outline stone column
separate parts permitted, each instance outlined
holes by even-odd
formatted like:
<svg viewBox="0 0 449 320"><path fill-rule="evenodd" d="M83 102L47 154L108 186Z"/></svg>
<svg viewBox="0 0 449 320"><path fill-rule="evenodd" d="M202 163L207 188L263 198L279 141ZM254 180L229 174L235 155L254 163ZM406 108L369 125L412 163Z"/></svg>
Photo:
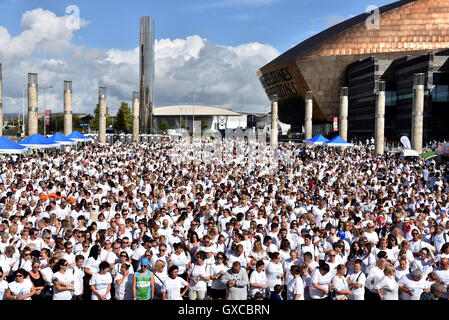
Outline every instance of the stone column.
<svg viewBox="0 0 449 320"><path fill-rule="evenodd" d="M28 136L38 133L38 75L35 73L28 73Z"/></svg>
<svg viewBox="0 0 449 320"><path fill-rule="evenodd" d="M0 136L3 136L3 112L2 95L2 65L0 62Z"/></svg>
<svg viewBox="0 0 449 320"><path fill-rule="evenodd" d="M376 99L375 116L375 155L382 155L384 152L384 136L385 114L385 81L378 81L378 87Z"/></svg>
<svg viewBox="0 0 449 320"><path fill-rule="evenodd" d="M139 112L140 108L139 97L139 92L133 92L132 112L133 116L132 135L132 142L139 142Z"/></svg>
<svg viewBox="0 0 449 320"><path fill-rule="evenodd" d="M106 109L106 87L100 87L99 90L99 125L98 140L99 144L106 144Z"/></svg>
<svg viewBox="0 0 449 320"><path fill-rule="evenodd" d="M422 149L423 143L423 124L424 102L424 81L425 77L424 73L415 73L413 81L413 94L412 117L412 125L411 138L412 136L411 145L412 149L416 151L421 155L423 151Z"/></svg>
<svg viewBox="0 0 449 320"><path fill-rule="evenodd" d="M306 93L305 108L305 134L304 139L308 139L312 138L312 125L313 105L313 100L312 91L307 91Z"/></svg>
<svg viewBox="0 0 449 320"><path fill-rule="evenodd" d="M64 135L66 136L72 133L72 81L64 81Z"/></svg>
<svg viewBox="0 0 449 320"><path fill-rule="evenodd" d="M276 94L271 97L271 127L270 144L273 149L277 149L278 147L278 97Z"/></svg>
<svg viewBox="0 0 449 320"><path fill-rule="evenodd" d="M340 92L340 104L339 117L340 122L339 125L339 135L343 140L347 141L348 137L347 133L348 129L348 87L341 87Z"/></svg>

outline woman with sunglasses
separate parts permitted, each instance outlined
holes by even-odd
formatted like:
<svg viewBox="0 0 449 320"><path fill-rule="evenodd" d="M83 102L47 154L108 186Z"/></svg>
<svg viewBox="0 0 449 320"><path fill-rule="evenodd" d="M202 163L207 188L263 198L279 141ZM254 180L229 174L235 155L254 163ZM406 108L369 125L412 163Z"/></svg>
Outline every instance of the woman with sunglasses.
<svg viewBox="0 0 449 320"><path fill-rule="evenodd" d="M221 278L226 272L229 269L227 265L227 258L223 252L219 252L216 256L216 261L211 267L211 274L210 278L212 282L210 294L211 300L224 300L226 296L226 287L220 280Z"/></svg>
<svg viewBox="0 0 449 320"><path fill-rule="evenodd" d="M74 276L72 271L68 271L68 261L64 259L60 259L56 265L56 271L53 275L53 282L54 286L53 293L53 300L71 300L74 294Z"/></svg>
<svg viewBox="0 0 449 320"><path fill-rule="evenodd" d="M30 247L26 246L27 247L24 247L20 255L18 262L13 266L12 270L15 271L22 268L23 269L27 272L31 271L32 267L31 256L31 251Z"/></svg>
<svg viewBox="0 0 449 320"><path fill-rule="evenodd" d="M15 273L15 280L10 283L9 284L4 297L8 300L31 300L31 298L35 292L34 286L30 279L26 279L27 274L26 270L19 268Z"/></svg>
<svg viewBox="0 0 449 320"><path fill-rule="evenodd" d="M40 270L40 266L41 266L39 259L34 259L32 262L32 269L29 273L29 277L28 277L32 282L35 288L35 293L32 297L32 300L40 300L44 298L45 294L44 295L44 291L46 284L46 279L44 275Z"/></svg>
<svg viewBox="0 0 449 320"><path fill-rule="evenodd" d="M116 274L114 282L115 290L115 300L133 300L133 275L130 271L131 265L126 263L120 265L120 271Z"/></svg>

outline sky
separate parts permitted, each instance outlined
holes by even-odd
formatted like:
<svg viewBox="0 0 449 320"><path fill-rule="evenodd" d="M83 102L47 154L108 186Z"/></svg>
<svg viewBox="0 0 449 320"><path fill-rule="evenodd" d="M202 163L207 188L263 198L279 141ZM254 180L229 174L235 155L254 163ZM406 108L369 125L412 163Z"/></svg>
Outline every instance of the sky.
<svg viewBox="0 0 449 320"><path fill-rule="evenodd" d="M0 62L3 66L3 97L4 113L21 112L23 103L23 90L27 85L27 72L39 73L39 111L44 110L42 88L54 86L46 90L46 109L62 113L63 80L73 80L73 113L92 113L98 99L98 86L107 86L107 103L111 114L115 114L122 100L131 104L132 91L138 91L138 70L139 18L146 15L155 17L155 107L191 103L229 108L236 111L257 112L269 111L269 102L256 76L258 69L279 55L302 41L335 24L364 12L368 6L382 6L394 0L185 0L131 0L126 1L102 0L0 0Z"/></svg>

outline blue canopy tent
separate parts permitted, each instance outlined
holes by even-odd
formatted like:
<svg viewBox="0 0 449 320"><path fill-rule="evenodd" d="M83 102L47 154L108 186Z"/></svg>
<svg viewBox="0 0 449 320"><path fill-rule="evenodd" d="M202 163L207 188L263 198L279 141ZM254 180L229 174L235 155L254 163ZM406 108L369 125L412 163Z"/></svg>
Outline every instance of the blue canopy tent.
<svg viewBox="0 0 449 320"><path fill-rule="evenodd" d="M90 141L93 140L91 137L84 136L84 135L77 131L73 131L72 133L66 136L66 137L71 139L75 141L84 142Z"/></svg>
<svg viewBox="0 0 449 320"><path fill-rule="evenodd" d="M43 136L39 134L35 134L20 142L19 143L20 145L35 149L44 149L49 148L56 147L59 145L56 143L48 141L48 139Z"/></svg>
<svg viewBox="0 0 449 320"><path fill-rule="evenodd" d="M12 141L3 136L0 136L0 153L3 154L20 154L28 150L28 148Z"/></svg>
<svg viewBox="0 0 449 320"><path fill-rule="evenodd" d="M344 147L348 147L353 146L353 144L348 142L344 140L339 136L337 136L335 137L324 144L324 145L329 146Z"/></svg>
<svg viewBox="0 0 449 320"><path fill-rule="evenodd" d="M322 145L324 143L328 142L329 140L325 138L325 137L320 134L317 135L313 137L314 138L304 140L304 144L305 143L316 145Z"/></svg>
<svg viewBox="0 0 449 320"><path fill-rule="evenodd" d="M61 145L73 145L77 143L77 142L69 138L58 132L56 133L50 137L49 137L47 141Z"/></svg>

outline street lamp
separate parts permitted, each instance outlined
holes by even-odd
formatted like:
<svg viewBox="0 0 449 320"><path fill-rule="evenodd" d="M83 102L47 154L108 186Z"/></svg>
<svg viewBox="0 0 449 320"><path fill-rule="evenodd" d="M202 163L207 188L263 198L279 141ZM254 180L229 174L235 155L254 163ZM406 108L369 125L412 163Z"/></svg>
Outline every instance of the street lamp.
<svg viewBox="0 0 449 320"><path fill-rule="evenodd" d="M192 133L193 135L194 127L194 123L195 109L194 100L194 96L192 95L193 96L189 96L189 98L192 98L192 108L193 106L192 115Z"/></svg>
<svg viewBox="0 0 449 320"><path fill-rule="evenodd" d="M52 87L54 86L50 86L42 88L44 93L44 111L43 124L44 132L44 136L46 135L46 131L45 116L45 111L46 107L45 96L46 89L54 88ZM57 132L57 127L56 130Z"/></svg>
<svg viewBox="0 0 449 320"><path fill-rule="evenodd" d="M23 89L22 104L22 122L21 120L22 124L22 137L25 137L25 114L24 110L25 108L25 104L24 99L25 91L27 91L27 88L25 88Z"/></svg>

